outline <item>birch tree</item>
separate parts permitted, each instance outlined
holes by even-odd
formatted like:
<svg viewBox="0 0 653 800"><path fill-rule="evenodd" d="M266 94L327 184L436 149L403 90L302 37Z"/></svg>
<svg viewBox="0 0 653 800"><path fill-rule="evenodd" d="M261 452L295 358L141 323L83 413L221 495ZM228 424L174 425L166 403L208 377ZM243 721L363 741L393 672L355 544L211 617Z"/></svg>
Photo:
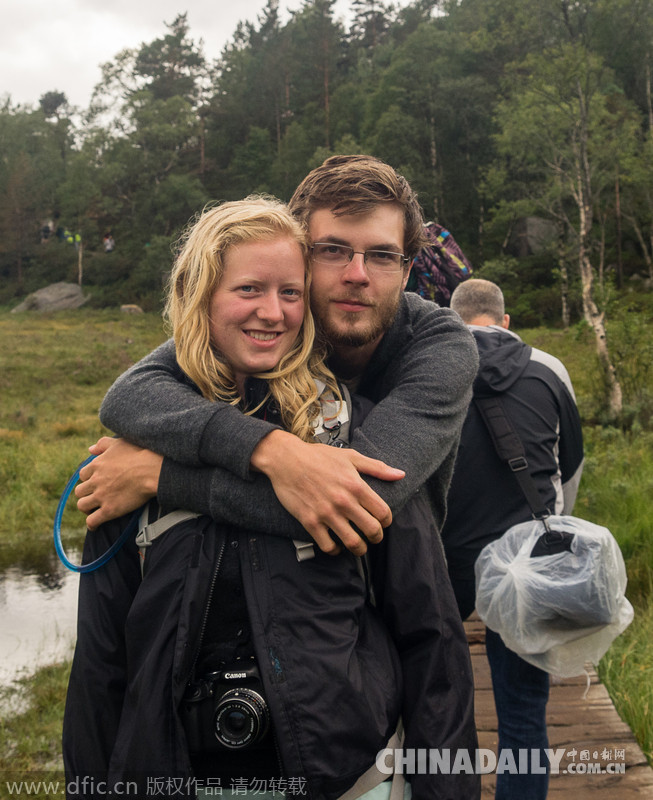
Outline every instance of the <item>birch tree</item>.
<svg viewBox="0 0 653 800"><path fill-rule="evenodd" d="M611 417L616 418L622 411L622 392L609 350L605 321L605 311L598 296L593 258L596 243L594 226L598 203L608 187L614 187L615 166L622 151L631 149L637 116L618 91L610 73L600 58L590 53L580 44L571 42L530 57L513 69L506 99L498 105L496 120L499 131L496 140L499 157L505 172L511 174L513 191L519 186L519 201L523 207L525 199L534 211L557 221L571 236L581 283L583 316L593 332L598 356L605 378L607 408Z"/></svg>

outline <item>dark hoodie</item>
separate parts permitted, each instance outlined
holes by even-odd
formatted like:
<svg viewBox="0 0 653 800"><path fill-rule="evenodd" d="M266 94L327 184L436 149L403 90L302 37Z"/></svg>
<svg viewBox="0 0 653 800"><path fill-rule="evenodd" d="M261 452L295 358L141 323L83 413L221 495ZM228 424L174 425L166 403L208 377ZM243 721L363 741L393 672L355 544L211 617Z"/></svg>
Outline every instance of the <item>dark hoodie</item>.
<svg viewBox="0 0 653 800"><path fill-rule="evenodd" d="M558 359L523 343L516 334L497 326L470 326L480 355L480 366L474 385L474 397L501 395L507 415L522 439L531 474L548 508L554 513L570 513L574 503L583 463L583 449L581 424L569 376L564 366ZM531 519L531 511L511 471L498 457L487 429L474 403L472 402L464 425L448 498L448 513L442 535L453 584L464 580L473 587L473 565L481 549L513 525ZM467 598L465 611L472 612L474 596Z"/></svg>

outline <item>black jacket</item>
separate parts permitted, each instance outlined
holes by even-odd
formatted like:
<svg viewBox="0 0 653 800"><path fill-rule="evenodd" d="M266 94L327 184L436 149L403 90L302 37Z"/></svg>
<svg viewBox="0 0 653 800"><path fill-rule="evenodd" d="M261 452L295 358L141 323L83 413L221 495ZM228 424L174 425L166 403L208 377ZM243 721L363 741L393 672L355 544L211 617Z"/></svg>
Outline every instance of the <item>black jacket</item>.
<svg viewBox="0 0 653 800"><path fill-rule="evenodd" d="M473 389L474 397L500 396L506 412L523 443L531 474L541 496L552 514L572 513L583 464L582 428L568 372L557 358L527 345L515 334L498 326L484 327L470 326L479 350L480 365ZM481 549L514 525L531 519L531 511L510 468L499 459L486 426L476 406L472 401L464 424L448 498L448 513L442 536L451 576L464 619L474 609L474 563Z"/></svg>
<svg viewBox="0 0 653 800"><path fill-rule="evenodd" d="M155 541L148 551L143 582L133 543L100 570L81 576L77 643L69 687L64 723L64 759L68 782L86 774L98 781L138 780L143 797L155 779L171 779L177 793L181 785L193 797L192 771L178 709L200 645L201 629L212 581L219 575L220 552L227 542L237 542L254 646L273 722L282 775L305 779L304 796L328 800L338 798L372 764L396 728L401 714L406 732L405 748L445 748L472 752L476 746L473 704L473 681L468 648L425 493L418 493L395 518L381 545L371 548L370 565L377 607L373 607L355 558L346 551L333 558L315 549L315 558L299 563L291 541L217 524L207 517L182 523ZM478 775L411 775L414 800L469 800L480 795ZM124 520L87 535L84 560L101 551L118 535ZM94 797L87 789L70 797Z"/></svg>

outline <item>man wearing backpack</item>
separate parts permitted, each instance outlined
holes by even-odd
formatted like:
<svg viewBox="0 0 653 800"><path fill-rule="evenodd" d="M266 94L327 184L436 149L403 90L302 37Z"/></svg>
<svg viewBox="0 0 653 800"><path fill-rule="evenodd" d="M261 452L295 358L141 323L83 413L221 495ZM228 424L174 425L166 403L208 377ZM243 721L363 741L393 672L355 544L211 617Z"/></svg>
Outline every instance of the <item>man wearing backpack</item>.
<svg viewBox="0 0 653 800"><path fill-rule="evenodd" d="M506 414L522 440L529 469L544 503L553 514L569 514L573 509L583 464L582 428L570 379L564 365L555 357L526 345L510 330L501 289L490 281L475 278L455 288L450 305L470 328L480 353L480 366L474 385L474 397L500 397ZM531 510L510 468L500 459L477 406L472 401L463 429L448 501L448 516L442 533L451 581L463 620L471 614L475 605L474 563L481 549L515 524L531 520ZM549 690L549 674L528 663L506 647L498 633L486 629L486 648L491 670L499 732L499 750L512 749L519 765L518 749L539 750L539 764L547 764L546 708ZM495 800L544 800L547 794L549 770L525 774L498 773Z"/></svg>

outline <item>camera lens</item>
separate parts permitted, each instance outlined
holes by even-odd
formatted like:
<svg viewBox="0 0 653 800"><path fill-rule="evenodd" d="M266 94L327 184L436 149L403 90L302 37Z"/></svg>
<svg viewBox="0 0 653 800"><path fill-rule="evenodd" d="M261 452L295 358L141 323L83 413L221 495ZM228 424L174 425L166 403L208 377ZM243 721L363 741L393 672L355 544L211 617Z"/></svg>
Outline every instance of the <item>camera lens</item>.
<svg viewBox="0 0 653 800"><path fill-rule="evenodd" d="M269 726L269 711L265 701L261 695L251 689L241 688L228 691L222 696L216 708L214 721L216 738L225 747L231 749L238 749L250 746L261 740L265 735Z"/></svg>
<svg viewBox="0 0 653 800"><path fill-rule="evenodd" d="M247 730L248 717L240 710L234 709L225 713L223 719L225 732L234 737L241 737Z"/></svg>

